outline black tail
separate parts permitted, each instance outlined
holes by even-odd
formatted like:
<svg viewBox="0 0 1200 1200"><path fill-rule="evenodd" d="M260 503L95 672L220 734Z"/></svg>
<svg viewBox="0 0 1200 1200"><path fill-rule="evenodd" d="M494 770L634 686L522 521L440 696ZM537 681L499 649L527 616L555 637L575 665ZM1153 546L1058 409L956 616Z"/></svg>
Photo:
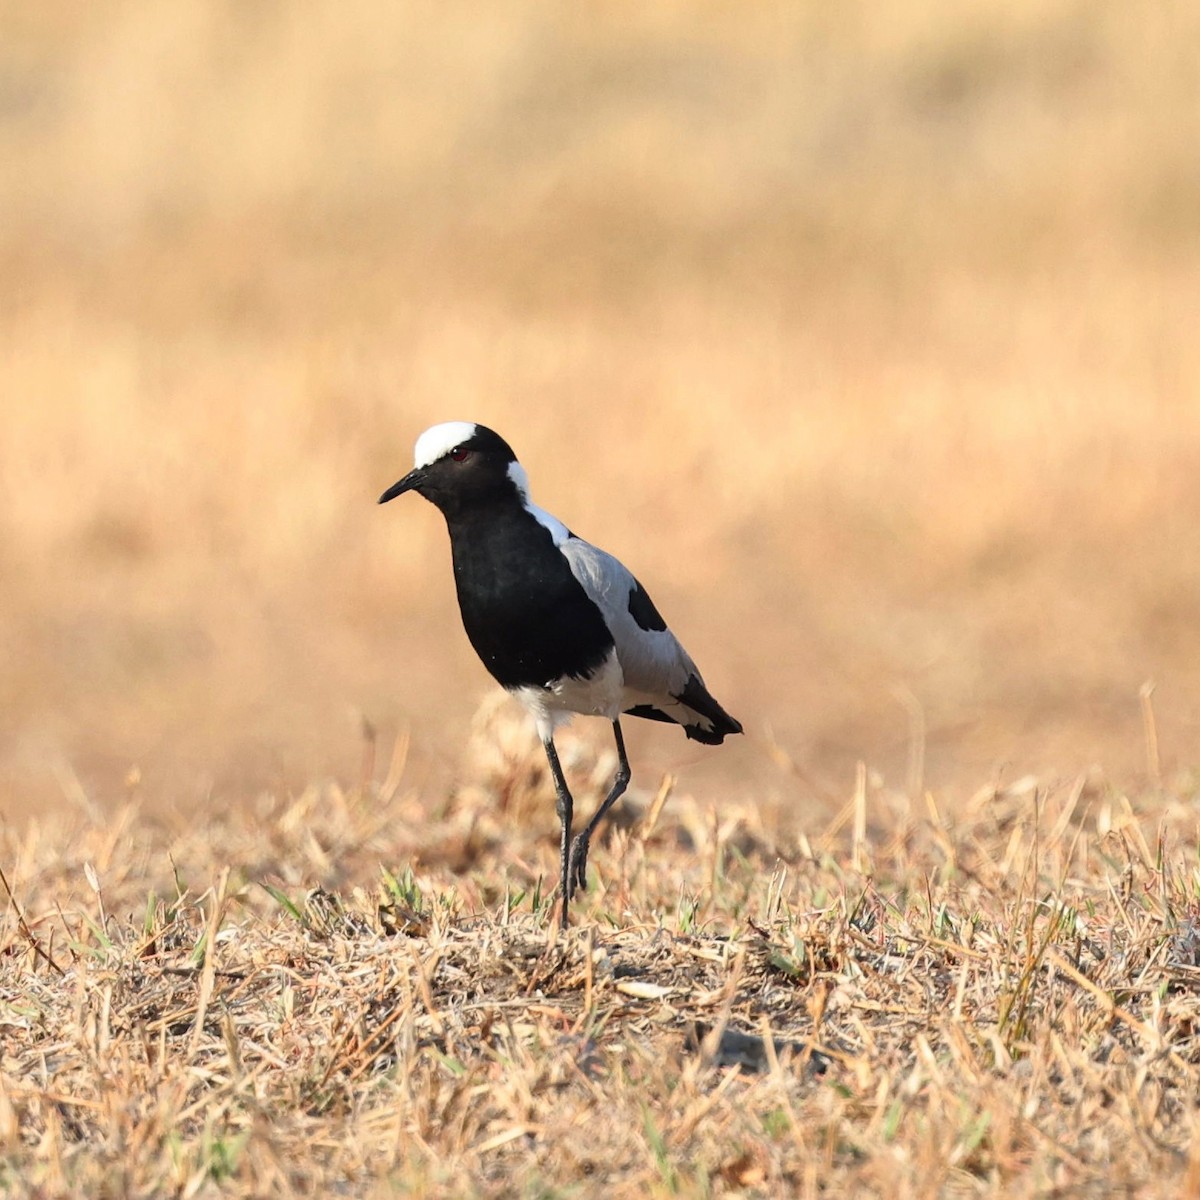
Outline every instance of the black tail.
<svg viewBox="0 0 1200 1200"><path fill-rule="evenodd" d="M688 738L709 745L720 745L726 736L743 732L742 725L725 711L705 687L698 675L692 674L683 690L672 698L699 717L700 721L681 720L652 705L639 705L627 710L629 715L652 720L680 724Z"/></svg>

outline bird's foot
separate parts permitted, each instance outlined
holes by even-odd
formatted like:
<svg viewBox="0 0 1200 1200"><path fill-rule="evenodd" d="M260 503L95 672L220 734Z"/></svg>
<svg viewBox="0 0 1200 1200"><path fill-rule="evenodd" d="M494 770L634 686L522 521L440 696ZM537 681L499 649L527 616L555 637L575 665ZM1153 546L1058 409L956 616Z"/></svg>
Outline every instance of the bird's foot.
<svg viewBox="0 0 1200 1200"><path fill-rule="evenodd" d="M589 845L582 835L577 835L572 841L569 855L567 877L570 894L572 897L576 891L587 891L586 871Z"/></svg>

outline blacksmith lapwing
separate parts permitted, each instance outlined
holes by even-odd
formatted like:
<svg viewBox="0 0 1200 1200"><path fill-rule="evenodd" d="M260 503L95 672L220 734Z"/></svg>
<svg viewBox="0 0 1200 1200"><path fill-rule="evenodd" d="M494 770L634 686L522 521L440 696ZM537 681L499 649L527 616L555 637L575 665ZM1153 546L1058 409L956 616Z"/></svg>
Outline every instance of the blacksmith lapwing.
<svg viewBox="0 0 1200 1200"><path fill-rule="evenodd" d="M585 889L589 842L598 824L628 786L631 774L619 718L623 714L679 724L689 738L714 746L743 728L709 693L693 661L669 629L642 585L619 560L574 535L563 523L531 502L526 474L506 440L480 424L456 421L431 426L416 441L413 469L379 498L382 504L408 491L416 491L439 508L448 525L459 605L467 637L489 671L532 714L554 778L561 829L561 923L566 926L568 906L576 888ZM612 723L619 760L615 783L589 823L572 841L573 803L552 738L556 727L575 713L605 717Z"/></svg>

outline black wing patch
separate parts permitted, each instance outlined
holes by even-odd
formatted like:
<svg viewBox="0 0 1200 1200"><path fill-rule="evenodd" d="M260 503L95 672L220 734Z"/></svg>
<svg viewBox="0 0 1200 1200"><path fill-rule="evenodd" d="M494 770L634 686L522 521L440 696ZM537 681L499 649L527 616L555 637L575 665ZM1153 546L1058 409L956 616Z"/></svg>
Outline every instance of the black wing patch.
<svg viewBox="0 0 1200 1200"><path fill-rule="evenodd" d="M667 626L648 594L641 584L635 580L635 585L629 596L628 605L628 610L639 627L648 632L665 630Z"/></svg>
<svg viewBox="0 0 1200 1200"><path fill-rule="evenodd" d="M668 723L677 723L673 717L649 704L641 704L625 710L626 714L645 719Z"/></svg>

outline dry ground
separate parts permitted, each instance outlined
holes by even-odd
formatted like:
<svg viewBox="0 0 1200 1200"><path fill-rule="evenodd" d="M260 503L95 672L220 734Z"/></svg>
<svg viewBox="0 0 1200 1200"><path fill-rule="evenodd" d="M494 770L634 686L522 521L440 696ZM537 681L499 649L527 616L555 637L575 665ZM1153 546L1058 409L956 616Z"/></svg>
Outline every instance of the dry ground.
<svg viewBox="0 0 1200 1200"><path fill-rule="evenodd" d="M610 1192L1174 1193L1195 1163L1196 777L1200 739L1200 175L1200 7L1075 0L575 8L554 3L242 5L195 0L0 1L0 862L12 891L4 915L0 1141L13 1194ZM657 727L630 731L636 793L565 939L547 913L554 819L530 736L480 698L488 684L459 630L440 519L419 501L376 509L422 427L452 417L493 423L520 451L540 502L633 566L749 734L712 753ZM582 792L604 774L582 729L572 751ZM678 793L654 814L655 787L669 773Z"/></svg>
<svg viewBox="0 0 1200 1200"><path fill-rule="evenodd" d="M7 1196L426 1195L464 1196L869 1195L907 1196L1180 1195L1200 1188L1200 998L1200 906L1192 797L1137 796L1153 821L1135 819L1129 799L1098 777L1046 789L1033 780L983 788L954 814L864 781L837 821L800 837L768 834L757 810L658 794L629 805L593 862L591 886L568 933L559 933L546 881L555 877L555 844L540 754L529 754L525 728L490 713L470 784L439 806L385 778L349 792L330 786L223 812L200 825L154 823L135 803L105 821L78 814L65 828L38 821L2 840L6 875L25 917L10 906L0 946L0 1171ZM606 770L575 743L570 757L578 791L596 797Z"/></svg>

